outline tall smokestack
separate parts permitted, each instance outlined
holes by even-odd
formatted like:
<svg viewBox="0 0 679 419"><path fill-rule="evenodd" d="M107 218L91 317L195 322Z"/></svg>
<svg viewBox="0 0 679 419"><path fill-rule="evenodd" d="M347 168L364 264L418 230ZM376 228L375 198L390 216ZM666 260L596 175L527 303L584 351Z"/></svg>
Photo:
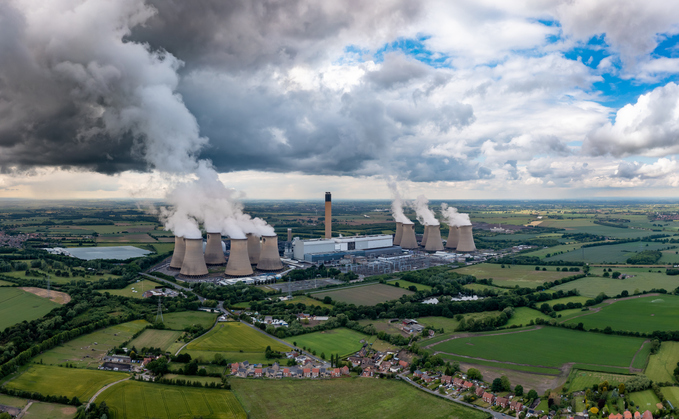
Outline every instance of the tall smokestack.
<svg viewBox="0 0 679 419"><path fill-rule="evenodd" d="M331 193L326 191L325 196L325 238L332 238L332 222L331 217L332 219L331 200Z"/></svg>
<svg viewBox="0 0 679 419"><path fill-rule="evenodd" d="M175 236L175 244L172 258L170 264L170 268L176 270L181 269L185 253L185 240L183 237Z"/></svg>
<svg viewBox="0 0 679 419"><path fill-rule="evenodd" d="M207 240L204 257L205 257L205 263L208 265L224 265L226 262L222 245L221 237L221 233L207 233Z"/></svg>
<svg viewBox="0 0 679 419"><path fill-rule="evenodd" d="M396 225L396 230L395 235L393 240L393 244L396 246L400 245L403 233L403 223L401 222L397 222Z"/></svg>
<svg viewBox="0 0 679 419"><path fill-rule="evenodd" d="M259 262L261 247L260 242L260 238L252 233L247 233L247 248L249 259L251 265L255 265Z"/></svg>
<svg viewBox="0 0 679 419"><path fill-rule="evenodd" d="M458 244L459 238L459 230L457 226L450 225L449 228L449 233L446 245L445 247L449 249L456 249Z"/></svg>
<svg viewBox="0 0 679 419"><path fill-rule="evenodd" d="M278 238L276 234L272 236L262 236L262 248L260 257L257 265L257 269L267 271L275 271L283 269L283 267L278 250Z"/></svg>
<svg viewBox="0 0 679 419"><path fill-rule="evenodd" d="M196 239L185 239L185 245L186 247L181 269L179 274L189 277L196 277L208 275L208 270L204 258L202 245L203 243L202 238Z"/></svg>
<svg viewBox="0 0 679 419"><path fill-rule="evenodd" d="M225 271L225 275L234 276L245 276L252 275L253 271L248 254L247 239L237 239L231 238L230 243L230 254Z"/></svg>
<svg viewBox="0 0 679 419"><path fill-rule="evenodd" d="M400 246L405 249L414 249L418 247L418 245L415 234L414 228L414 224L407 224L403 223L403 232L401 241Z"/></svg>
<svg viewBox="0 0 679 419"><path fill-rule="evenodd" d="M287 240L288 242L292 242L292 228L287 228Z"/></svg>
<svg viewBox="0 0 679 419"><path fill-rule="evenodd" d="M440 251L444 249L440 232L440 225L431 225L426 227L429 231L425 248L426 251Z"/></svg>
<svg viewBox="0 0 679 419"><path fill-rule="evenodd" d="M472 225L468 225L464 226L459 226L459 238L457 246L457 252L471 252L476 251L472 230Z"/></svg>
<svg viewBox="0 0 679 419"><path fill-rule="evenodd" d="M424 228L423 237L421 241L421 246L425 248L427 243L429 231L429 225L424 225Z"/></svg>

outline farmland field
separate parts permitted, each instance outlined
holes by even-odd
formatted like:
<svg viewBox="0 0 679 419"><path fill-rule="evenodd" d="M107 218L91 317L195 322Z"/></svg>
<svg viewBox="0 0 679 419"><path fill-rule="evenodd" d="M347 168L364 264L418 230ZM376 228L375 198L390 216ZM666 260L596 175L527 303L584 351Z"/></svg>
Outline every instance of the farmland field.
<svg viewBox="0 0 679 419"><path fill-rule="evenodd" d="M339 328L325 331L317 332L294 336L284 339L290 343L296 342L298 347L304 347L317 352L317 357L324 353L328 359L331 354L337 353L341 356L345 356L353 353L361 349L362 345L361 340L368 340L370 336L345 328Z"/></svg>
<svg viewBox="0 0 679 419"><path fill-rule="evenodd" d="M678 406L679 404L679 387L663 387L662 392L663 390L663 395L671 402L673 406Z"/></svg>
<svg viewBox="0 0 679 419"><path fill-rule="evenodd" d="M72 406L68 406L61 404L38 402L34 402L23 417L29 419L70 419L74 417L77 409Z"/></svg>
<svg viewBox="0 0 679 419"><path fill-rule="evenodd" d="M372 285L352 287L334 290L323 291L311 294L317 297L323 298L326 296L331 296L332 300L344 302L350 304L372 306L379 303L397 299L404 295L412 295L413 292L402 288L381 284L372 284Z"/></svg>
<svg viewBox="0 0 679 419"><path fill-rule="evenodd" d="M45 315L55 308L61 305L51 301L15 287L2 287L0 290L0 331L8 327L25 320L29 321L37 319Z"/></svg>
<svg viewBox="0 0 679 419"><path fill-rule="evenodd" d="M551 282L569 276L576 274L576 272L557 272L555 267L547 267L548 271L536 271L534 266L522 265L513 265L509 267L502 268L500 264L494 264L485 263L457 269L454 271L463 275L472 275L479 279L487 279L492 278L495 285L515 287L513 286L528 287L533 288L547 282Z"/></svg>
<svg viewBox="0 0 679 419"><path fill-rule="evenodd" d="M27 400L22 398L14 397L3 394L0 394L0 404L19 408L23 408L27 403Z"/></svg>
<svg viewBox="0 0 679 419"><path fill-rule="evenodd" d="M184 332L168 330L162 330L146 329L143 333L128 344L129 348L135 347L139 350L145 347L149 348L150 347L160 348L164 353Z"/></svg>
<svg viewBox="0 0 679 419"><path fill-rule="evenodd" d="M21 390L41 393L45 395L54 395L65 396L69 398L77 397L82 401L86 401L97 391L107 384L126 378L127 374L117 372L59 367L33 364L17 377L5 384L6 387Z"/></svg>
<svg viewBox="0 0 679 419"><path fill-rule="evenodd" d="M527 256L534 256L542 258L548 257L545 255L551 255L555 253L567 252L579 249L584 245L592 242L587 243L576 243L559 245L547 248L542 248L526 253Z"/></svg>
<svg viewBox="0 0 679 419"><path fill-rule="evenodd" d="M582 296L572 296L568 297L556 299L545 301L552 307L557 304L566 304L570 302L576 303L580 303L584 305L590 298ZM538 306L542 304L543 303L539 303Z"/></svg>
<svg viewBox="0 0 679 419"><path fill-rule="evenodd" d="M351 378L328 380L263 380L231 379L232 388L251 418L294 418L299 419L372 417L405 418L421 417L425 411L427 418L468 419L485 419L486 414L419 391L408 384L395 380L383 380Z"/></svg>
<svg viewBox="0 0 679 419"><path fill-rule="evenodd" d="M475 291L490 290L496 291L499 294L503 294L507 292L507 290L502 288L475 283L473 283L469 284L463 285L463 289L464 288L470 289Z"/></svg>
<svg viewBox="0 0 679 419"><path fill-rule="evenodd" d="M101 361L103 356L111 349L130 339L134 334L150 324L144 320L135 320L135 321L124 323L99 330L89 334L81 336L57 346L37 356L33 359L49 365L55 365L67 363L83 368L97 368Z"/></svg>
<svg viewBox="0 0 679 419"><path fill-rule="evenodd" d="M667 341L662 343L659 351L656 355L651 355L645 373L650 379L656 382L673 382L674 379L673 372L679 361L679 342L673 342Z"/></svg>
<svg viewBox="0 0 679 419"><path fill-rule="evenodd" d="M143 298L142 296L143 292L153 289L157 286L161 285L159 283L144 279L145 280L138 281L128 285L122 289L107 289L97 290L101 293L107 292L113 295L135 298Z"/></svg>
<svg viewBox="0 0 679 419"><path fill-rule="evenodd" d="M614 330L618 330L650 333L657 330L669 331L678 329L676 320L679 315L679 297L671 295L659 295L618 301L610 304L603 304L600 311L568 321L567 323L583 323L586 329L598 328L603 329L609 326Z"/></svg>
<svg viewBox="0 0 679 419"><path fill-rule="evenodd" d="M624 279L616 279L600 277L591 277L583 278L553 287L550 291L567 290L577 289L581 295L588 297L596 297L599 293L603 292L607 295L614 296L619 294L626 289L631 295L637 290L641 292L650 290L654 288L658 289L663 288L668 291L672 291L679 286L679 277L675 276L669 276L664 273L652 272L648 272L649 268L614 268L619 272L634 276Z"/></svg>
<svg viewBox="0 0 679 419"><path fill-rule="evenodd" d="M641 411L650 410L651 412L655 412L658 410L656 406L660 401L653 391L650 389L642 391L630 393L629 396L630 398Z"/></svg>
<svg viewBox="0 0 679 419"><path fill-rule="evenodd" d="M411 286L415 286L418 291L425 290L429 291L433 288L430 286L416 283L400 279L395 279L393 280L386 281L390 284L393 284L397 282L399 283L400 288L408 289Z"/></svg>
<svg viewBox="0 0 679 419"><path fill-rule="evenodd" d="M321 302L312 298L305 296L296 296L289 300L284 302L287 304L303 304L307 306L317 306L325 308L331 308L332 306ZM244 307L243 308L247 308L247 305Z"/></svg>
<svg viewBox="0 0 679 419"><path fill-rule="evenodd" d="M557 220L559 219L549 219L540 224L544 227L564 228L566 233L572 234L577 233L582 233L598 235L614 238L634 238L647 236L654 233L647 230L611 227L597 224L594 223L592 218L584 218Z"/></svg>
<svg viewBox="0 0 679 419"><path fill-rule="evenodd" d="M484 336L480 335L456 339L436 344L431 350L453 354L507 362L513 362L535 366L557 367L569 362L596 365L623 367L629 367L634 355L641 346L644 339L613 335L593 334L549 327L516 333L516 331ZM617 351L608 351L610 347L615 347Z"/></svg>
<svg viewBox="0 0 679 419"><path fill-rule="evenodd" d="M514 308L514 314L509 320L506 326L528 326L532 319L533 322L538 318L548 320L551 318L540 311L525 307Z"/></svg>
<svg viewBox="0 0 679 419"><path fill-rule="evenodd" d="M634 375L623 375L589 371L585 370L573 369L570 375L571 383L567 390L574 391L584 390L593 386L593 384L598 384L604 381L608 381L611 387L616 386L621 383L624 383L634 377Z"/></svg>
<svg viewBox="0 0 679 419"><path fill-rule="evenodd" d="M217 317L217 313L210 313L203 311L183 311L181 312L164 313L163 316L166 328L174 330L183 330L194 325L201 325L205 330L210 329L214 324Z"/></svg>
<svg viewBox="0 0 679 419"><path fill-rule="evenodd" d="M589 263L625 263L627 259L636 253L645 250L654 250L665 249L672 245L661 243L629 242L631 243L614 244L609 245L590 247L551 256L544 259L548 261L564 260L562 261L577 261ZM679 257L672 258L673 254L666 254L667 260L679 260Z"/></svg>
<svg viewBox="0 0 679 419"><path fill-rule="evenodd" d="M222 379L219 377L200 376L196 375L191 376L175 374L165 374L162 378L169 379L179 379L186 380L192 382L200 382L204 384L207 383L221 383ZM221 367L222 372L224 369L224 367Z"/></svg>
<svg viewBox="0 0 679 419"><path fill-rule="evenodd" d="M111 387L102 393L97 399L97 403L106 402L110 409L110 419L179 419L201 417L205 419L244 419L248 416L232 391L216 389L195 388L179 386L172 386L131 381L127 381Z"/></svg>

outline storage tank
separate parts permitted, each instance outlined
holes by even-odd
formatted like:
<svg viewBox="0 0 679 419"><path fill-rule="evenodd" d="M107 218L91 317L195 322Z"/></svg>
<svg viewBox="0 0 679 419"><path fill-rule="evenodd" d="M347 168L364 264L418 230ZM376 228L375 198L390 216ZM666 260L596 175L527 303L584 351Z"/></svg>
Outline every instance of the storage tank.
<svg viewBox="0 0 679 419"><path fill-rule="evenodd" d="M243 276L248 276L253 274L253 270L250 263L248 252L247 239L238 239L230 238L230 254L225 271L225 275L238 277Z"/></svg>
<svg viewBox="0 0 679 419"><path fill-rule="evenodd" d="M453 225L449 226L449 232L447 242L445 247L449 249L456 249L459 239L459 230L457 226L451 226Z"/></svg>
<svg viewBox="0 0 679 419"><path fill-rule="evenodd" d="M257 236L251 233L247 233L247 247L249 259L251 265L256 265L259 261L261 250L260 237Z"/></svg>
<svg viewBox="0 0 679 419"><path fill-rule="evenodd" d="M400 245L403 233L403 223L401 222L396 222L396 229L394 238L393 243L395 246Z"/></svg>
<svg viewBox="0 0 679 419"><path fill-rule="evenodd" d="M457 252L471 252L476 251L472 230L472 225L465 226L459 226L459 238L457 248Z"/></svg>
<svg viewBox="0 0 679 419"><path fill-rule="evenodd" d="M414 228L414 224L409 224L403 223L403 232L401 241L400 246L404 249L417 249L418 245L415 234Z"/></svg>
<svg viewBox="0 0 679 419"><path fill-rule="evenodd" d="M278 238L276 234L271 236L262 236L262 243L261 252L257 268L258 270L271 271L275 271L283 269L283 265L280 259L278 248Z"/></svg>
<svg viewBox="0 0 679 419"><path fill-rule="evenodd" d="M226 261L222 247L221 233L207 233L207 240L205 250L204 258L207 265L224 265Z"/></svg>
<svg viewBox="0 0 679 419"><path fill-rule="evenodd" d="M429 231L427 238L427 242L425 248L426 251L440 251L444 249L440 232L440 225L431 225L426 227Z"/></svg>
<svg viewBox="0 0 679 419"><path fill-rule="evenodd" d="M180 274L187 277L198 277L207 275L208 271L203 254L203 238L191 239L186 238L185 241L185 253L181 267Z"/></svg>
<svg viewBox="0 0 679 419"><path fill-rule="evenodd" d="M170 264L170 269L177 270L181 269L185 253L185 241L183 237L175 236L175 244L172 258Z"/></svg>

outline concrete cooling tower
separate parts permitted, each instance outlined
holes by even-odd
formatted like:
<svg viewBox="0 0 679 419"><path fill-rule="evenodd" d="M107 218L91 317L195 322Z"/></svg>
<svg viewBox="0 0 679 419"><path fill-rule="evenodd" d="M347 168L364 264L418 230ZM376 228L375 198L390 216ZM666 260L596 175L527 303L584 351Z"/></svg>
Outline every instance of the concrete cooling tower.
<svg viewBox="0 0 679 419"><path fill-rule="evenodd" d="M262 236L262 245L260 257L257 266L257 270L272 271L277 271L283 269L283 265L280 259L278 248L278 237L275 235L271 236Z"/></svg>
<svg viewBox="0 0 679 419"><path fill-rule="evenodd" d="M204 255L206 265L224 265L226 261L222 247L221 233L207 233L207 241Z"/></svg>
<svg viewBox="0 0 679 419"><path fill-rule="evenodd" d="M449 233L446 245L445 247L449 249L456 249L458 244L459 238L459 230L457 226L449 226Z"/></svg>
<svg viewBox="0 0 679 419"><path fill-rule="evenodd" d="M429 231L425 248L426 251L440 251L444 249L440 232L440 225L431 225L426 227Z"/></svg>
<svg viewBox="0 0 679 419"><path fill-rule="evenodd" d="M397 222L396 224L396 228L395 235L393 240L393 244L396 246L400 245L402 237L403 231L403 223L401 222Z"/></svg>
<svg viewBox="0 0 679 419"><path fill-rule="evenodd" d="M249 259L251 265L256 265L259 261L261 250L260 238L252 233L247 233L247 248Z"/></svg>
<svg viewBox="0 0 679 419"><path fill-rule="evenodd" d="M414 228L414 224L407 224L403 223L403 229L402 238L400 244L401 247L405 249L416 249L418 246L417 240L415 234Z"/></svg>
<svg viewBox="0 0 679 419"><path fill-rule="evenodd" d="M426 247L427 242L428 238L429 231L429 227L428 225L424 225L424 230L423 237L420 244L421 244L422 247Z"/></svg>
<svg viewBox="0 0 679 419"><path fill-rule="evenodd" d="M232 239L230 241L230 254L225 271L226 275L238 277L241 276L248 276L253 274L253 270L250 263L248 252L247 239Z"/></svg>
<svg viewBox="0 0 679 419"><path fill-rule="evenodd" d="M472 225L466 226L459 226L459 238L457 248L457 252L471 252L476 251L472 230Z"/></svg>
<svg viewBox="0 0 679 419"><path fill-rule="evenodd" d="M202 238L196 239L185 239L185 245L186 249L181 268L180 274L187 277L198 277L208 275L208 270L205 261L202 248L203 244Z"/></svg>
<svg viewBox="0 0 679 419"><path fill-rule="evenodd" d="M181 269L185 253L185 240L183 237L175 236L175 243L173 255L170 264L170 268L177 270Z"/></svg>

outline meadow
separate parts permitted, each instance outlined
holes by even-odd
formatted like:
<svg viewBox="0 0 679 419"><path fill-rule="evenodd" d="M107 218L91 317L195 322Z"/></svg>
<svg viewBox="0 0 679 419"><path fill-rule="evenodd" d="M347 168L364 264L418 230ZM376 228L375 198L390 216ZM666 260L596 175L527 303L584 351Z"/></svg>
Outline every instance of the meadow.
<svg viewBox="0 0 679 419"><path fill-rule="evenodd" d="M204 419L245 419L247 415L240 403L231 391L216 389L197 388L156 384L133 381L127 381L111 387L102 393L97 399L98 403L105 402L109 406L110 414L109 419L179 419L200 417Z"/></svg>
<svg viewBox="0 0 679 419"><path fill-rule="evenodd" d="M409 384L395 380L384 380L353 378L342 378L330 380L259 380L237 379L231 380L232 388L249 416L255 418L293 418L300 419L373 417L406 418L421 417L426 412L426 418L469 419L486 419L486 413L471 409L418 390Z"/></svg>
<svg viewBox="0 0 679 419"><path fill-rule="evenodd" d="M657 330L670 331L679 329L676 320L679 315L679 297L671 295L661 295L623 300L608 304L603 304L600 311L570 320L566 323L583 323L586 329L597 328L601 330L609 326L614 330L650 333Z"/></svg>
<svg viewBox="0 0 679 419"><path fill-rule="evenodd" d="M159 348L164 352L168 350L179 338L184 333L179 331L147 329L139 336L130 342L127 346L130 348L134 347L139 350L145 347L152 347Z"/></svg>
<svg viewBox="0 0 679 419"><path fill-rule="evenodd" d="M5 383L5 387L9 388L33 392L38 392L44 395L52 395L65 396L69 398L78 397L82 402L86 401L107 384L126 378L127 374L109 371L94 370L71 368L33 364L17 377Z"/></svg>
<svg viewBox="0 0 679 419"><path fill-rule="evenodd" d="M639 292L662 288L670 292L679 287L679 277L675 276L668 276L664 272L658 273L656 269L654 272L648 272L649 268L613 268L617 271L634 276L623 279L616 279L594 276L583 278L553 287L550 291L556 291L561 290L566 291L574 289L578 290L582 296L591 297L595 297L602 292L609 296L619 295L623 290L627 290L631 294Z"/></svg>
<svg viewBox="0 0 679 419"><path fill-rule="evenodd" d="M34 359L48 365L56 365L68 363L76 366L80 368L97 368L101 362L104 355L111 349L132 338L133 335L150 324L144 320L135 320L135 321L124 323L99 330L89 334L81 336L57 346L41 354L37 355Z"/></svg>
<svg viewBox="0 0 679 419"><path fill-rule="evenodd" d="M330 330L294 336L284 339L288 342L292 344L296 341L296 346L301 348L304 347L311 351L316 351L316 355L320 357L323 352L329 360L330 355L336 353L342 356L349 355L361 349L362 345L361 340L366 341L371 337L347 328L339 328Z"/></svg>
<svg viewBox="0 0 679 419"><path fill-rule="evenodd" d="M666 248L673 245L661 243L630 242L630 243L615 244L591 247L571 251L561 254L557 254L544 259L550 261L560 260L574 262L574 261L590 263L606 263L610 264L621 263L625 263L627 259L636 253L645 250L657 250ZM667 263L673 263L674 260L679 261L679 255L674 255L674 249L671 254L666 253Z"/></svg>
<svg viewBox="0 0 679 419"><path fill-rule="evenodd" d="M457 269L454 272L464 275L470 275L474 276L478 279L488 279L492 278L495 285L512 287L517 286L534 288L546 282L551 282L577 273L571 272L557 272L555 267L546 267L548 271L536 271L534 266L522 265L505 265L505 269L499 264L484 263Z"/></svg>
<svg viewBox="0 0 679 419"><path fill-rule="evenodd" d="M586 217L571 219L549 219L544 221L540 224L542 227L563 228L566 232L571 234L580 233L599 235L607 237L619 239L628 238L635 238L647 236L653 234L658 234L647 230L611 227L597 224L595 224L593 218Z"/></svg>
<svg viewBox="0 0 679 419"><path fill-rule="evenodd" d="M34 320L44 316L55 308L60 307L60 305L46 298L43 298L15 287L0 287L0 331L8 327L25 320L28 321Z"/></svg>
<svg viewBox="0 0 679 419"><path fill-rule="evenodd" d="M144 279L133 283L128 285L124 288L120 289L106 289L98 290L98 292L103 293L107 292L112 295L114 295L140 299L143 298L143 292L153 289L161 284L156 282Z"/></svg>
<svg viewBox="0 0 679 419"><path fill-rule="evenodd" d="M287 304L303 304L306 306L318 306L324 308L331 308L332 306L321 302L312 298L305 296L296 296L289 300L284 302ZM247 304L246 306L241 308L247 308Z"/></svg>
<svg viewBox="0 0 679 419"><path fill-rule="evenodd" d="M576 303L580 303L584 305L590 298L583 296L569 296L571 297L566 297L552 300L546 301L551 307L554 307L554 305L561 304L566 304L570 302ZM542 305L542 303L539 303L538 306Z"/></svg>
<svg viewBox="0 0 679 419"><path fill-rule="evenodd" d="M36 419L72 419L77 411L76 407L59 404L39 402L34 402L23 417L29 419L33 418Z"/></svg>
<svg viewBox="0 0 679 419"><path fill-rule="evenodd" d="M478 292L479 291L491 290L496 292L499 294L503 294L507 292L507 290L502 288L475 283L470 283L472 284L467 284L463 285L463 288L470 289Z"/></svg>
<svg viewBox="0 0 679 419"><path fill-rule="evenodd" d="M679 404L679 387L663 387L662 392L663 390L663 395L671 402L673 406L678 406Z"/></svg>
<svg viewBox="0 0 679 419"><path fill-rule="evenodd" d="M648 364L644 374L649 377L648 378L656 382L673 382L674 379L673 372L679 361L679 342L664 341L661 345L660 349L658 353L650 356Z"/></svg>
<svg viewBox="0 0 679 419"><path fill-rule="evenodd" d="M526 253L526 256L534 256L544 258L555 253L568 252L580 249L583 245L588 244L593 242L585 242L581 243L572 243L559 245L546 248L539 248L535 250Z"/></svg>
<svg viewBox="0 0 679 419"><path fill-rule="evenodd" d="M217 317L217 313L211 313L203 311L183 311L179 312L163 313L165 327L172 330L183 330L194 325L200 325L206 330L211 328L214 324Z"/></svg>
<svg viewBox="0 0 679 419"><path fill-rule="evenodd" d="M330 296L332 300L344 302L350 304L354 304L358 306L372 306L384 302L397 299L404 295L412 295L413 292L405 289L383 284L373 284L371 285L357 286L312 293L314 297L324 298L326 296Z"/></svg>
<svg viewBox="0 0 679 419"><path fill-rule="evenodd" d="M648 389L643 391L630 393L629 395L630 399L634 402L635 406L639 408L642 412L646 410L650 410L652 412L657 412L656 404L660 402L658 398L652 390Z"/></svg>
<svg viewBox="0 0 679 419"><path fill-rule="evenodd" d="M507 323L506 327L515 326L525 326L529 325L531 321L534 321L538 318L546 320L551 318L540 311L525 307L514 308L514 313Z"/></svg>
<svg viewBox="0 0 679 419"><path fill-rule="evenodd" d="M431 286L415 283L408 281L400 279L396 279L387 281L389 284L393 284L398 283L400 288L404 288L407 289L411 286L415 286L417 291L421 291L424 290L428 291L432 289L432 287Z"/></svg>
<svg viewBox="0 0 679 419"><path fill-rule="evenodd" d="M629 367L635 354L642 344L644 339L613 335L593 334L557 328L547 327L523 332L511 331L499 334L479 335L451 340L437 344L430 350L504 362L513 362L534 366L557 367L570 362L585 364L624 367ZM613 352L608 348L617 348Z"/></svg>
<svg viewBox="0 0 679 419"><path fill-rule="evenodd" d="M628 375L614 374L584 370L573 369L569 377L570 383L568 387L568 391L575 391L584 390L604 381L608 381L611 387L616 386L621 383L624 383L633 378L635 375Z"/></svg>

